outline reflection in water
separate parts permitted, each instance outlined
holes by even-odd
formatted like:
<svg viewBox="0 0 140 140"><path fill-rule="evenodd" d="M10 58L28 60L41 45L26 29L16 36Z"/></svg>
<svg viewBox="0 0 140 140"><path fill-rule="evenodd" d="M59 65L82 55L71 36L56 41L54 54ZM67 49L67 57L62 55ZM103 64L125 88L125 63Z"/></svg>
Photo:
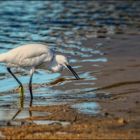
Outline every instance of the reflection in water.
<svg viewBox="0 0 140 140"><path fill-rule="evenodd" d="M20 96L19 101L19 108L15 115L12 117L12 119L13 121L20 112L21 112L24 107L24 96Z"/></svg>
<svg viewBox="0 0 140 140"><path fill-rule="evenodd" d="M17 116L19 114L23 111L24 107L24 96L20 96L19 101L19 108L15 115L12 117L12 120L14 120ZM30 100L30 108L32 105L32 100ZM30 111L31 110L29 110L30 117L32 114ZM22 115L23 118L26 117Z"/></svg>
<svg viewBox="0 0 140 140"><path fill-rule="evenodd" d="M36 111L31 111L30 109L32 106L33 100L30 100L30 104L28 108L24 108L24 98L20 98L20 103L21 107L20 105L19 109L12 118L11 120L18 119L23 119L28 118L34 116L34 117L37 116L37 117L46 116L50 114L51 113L46 112Z"/></svg>
<svg viewBox="0 0 140 140"><path fill-rule="evenodd" d="M69 122L63 121L46 120L43 120L42 117L52 114L48 112L37 111L33 110L33 111L29 109L32 107L33 100L30 100L30 104L28 108L24 108L24 98L19 98L19 103L20 101L19 106L20 104L18 111L16 110L18 109L12 109L0 110L0 115L1 113L0 120L0 125L3 126L15 126L28 125L35 124L39 125L37 124L43 125L48 124L46 125L53 124L59 124L65 126L70 124ZM31 118L32 117L37 117L37 120L35 119L29 121L28 119L27 121L24 119L28 118ZM12 116L14 117L11 117Z"/></svg>
<svg viewBox="0 0 140 140"><path fill-rule="evenodd" d="M72 105L72 109L73 108L77 109L80 113L82 113L90 115L95 115L99 113L100 107L98 103L94 102L82 102L84 103L79 103Z"/></svg>
<svg viewBox="0 0 140 140"><path fill-rule="evenodd" d="M26 110L24 107L24 97L22 96L20 96L18 103L18 109L13 109L9 108L8 110L8 108L4 109L1 109L0 112L1 116L0 114L0 121L3 121L1 120L5 121L8 120L6 121L11 120L13 120L17 118L18 115L18 119L21 118L27 118L25 117L30 116L31 118L32 114L30 110L30 109L27 108ZM30 100L30 104L29 107L33 106L32 105L32 100Z"/></svg>

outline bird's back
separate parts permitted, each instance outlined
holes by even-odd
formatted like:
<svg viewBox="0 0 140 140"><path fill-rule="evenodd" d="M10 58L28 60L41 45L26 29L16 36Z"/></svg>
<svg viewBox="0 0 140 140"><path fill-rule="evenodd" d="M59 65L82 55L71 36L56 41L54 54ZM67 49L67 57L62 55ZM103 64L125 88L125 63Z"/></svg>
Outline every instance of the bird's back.
<svg viewBox="0 0 140 140"><path fill-rule="evenodd" d="M26 44L28 45L23 45L18 47L11 50L5 54L6 56L5 61L10 65L15 65L23 67L34 66L41 64L43 62L51 61L51 60L53 57L53 51L50 49L49 49L47 45L41 44Z"/></svg>
<svg viewBox="0 0 140 140"><path fill-rule="evenodd" d="M38 56L43 53L47 53L45 52L49 53L49 49L50 50L47 45L39 44L26 44L28 45L23 45L13 49L8 52L8 54L10 54L12 56L19 55L26 58L27 57L31 57Z"/></svg>

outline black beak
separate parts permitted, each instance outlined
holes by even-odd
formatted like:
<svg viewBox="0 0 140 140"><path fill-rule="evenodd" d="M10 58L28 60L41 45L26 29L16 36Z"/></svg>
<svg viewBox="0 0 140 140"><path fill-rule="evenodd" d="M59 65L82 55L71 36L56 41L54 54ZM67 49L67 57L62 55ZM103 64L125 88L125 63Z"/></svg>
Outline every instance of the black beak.
<svg viewBox="0 0 140 140"><path fill-rule="evenodd" d="M68 69L72 72L76 79L79 80L80 78L78 75L70 65L66 65Z"/></svg>

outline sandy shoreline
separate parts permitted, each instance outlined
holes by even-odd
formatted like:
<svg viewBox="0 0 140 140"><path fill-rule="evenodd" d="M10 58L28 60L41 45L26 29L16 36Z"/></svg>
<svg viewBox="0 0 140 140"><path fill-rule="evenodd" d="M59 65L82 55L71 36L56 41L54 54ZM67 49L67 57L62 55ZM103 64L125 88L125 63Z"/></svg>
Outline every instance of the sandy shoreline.
<svg viewBox="0 0 140 140"><path fill-rule="evenodd" d="M50 112L53 113L45 117L38 118L33 116L22 120L23 124L19 126L14 126L0 127L1 134L0 138L13 139L63 139L73 139L71 138L80 139L136 139L140 139L140 112L139 108L140 102L140 98L139 94L140 90L140 78L139 74L140 68L140 56L139 58L140 50L140 40L139 42L140 35L124 35L122 40L122 35L114 35L113 39L109 40L103 39L102 38L96 39L89 39L82 44L86 45L89 48L94 46L95 43L99 42L105 44L99 48L104 54L104 55L108 60L108 62L103 64L101 67L97 67L93 70L93 74L97 77L95 84L100 89L96 91L97 98L85 99L85 101L92 102L98 102L101 107L101 112L98 116L86 115L82 114L73 109L69 105L43 106L45 107L38 106L34 106L29 109L32 111L34 110L46 112ZM51 124L38 125L34 123L24 124L24 122L30 122L36 119L37 120L58 120L64 122L70 122L65 125L61 124L63 123L55 122ZM87 69L93 69L90 67L91 63L89 62L87 63L83 63ZM79 98L78 102L82 102L84 100ZM109 95L104 97L98 95Z"/></svg>

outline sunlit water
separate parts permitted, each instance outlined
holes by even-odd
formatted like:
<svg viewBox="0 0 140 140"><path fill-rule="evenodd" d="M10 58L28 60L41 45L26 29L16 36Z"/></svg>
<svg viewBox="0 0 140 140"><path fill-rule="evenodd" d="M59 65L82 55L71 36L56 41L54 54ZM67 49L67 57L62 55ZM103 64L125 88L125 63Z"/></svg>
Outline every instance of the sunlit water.
<svg viewBox="0 0 140 140"><path fill-rule="evenodd" d="M103 52L99 49L105 45L99 42L87 47L81 43L89 37L98 38L104 38L109 41L111 35L119 33L123 34L128 27L131 27L137 29L139 20L137 17L140 12L139 9L139 2L134 3L130 2L128 3L124 2L112 3L102 1L98 2L85 0L86 1L41 1L36 1L0 1L0 52L5 52L20 45L35 42L41 42L46 43L53 49L58 52L63 53L69 57L71 63L81 78L79 81L74 80L73 75L65 70L62 74L58 73L48 73L45 71L39 71L34 75L33 80L35 87L33 88L34 96L34 100L33 105L44 106L48 105L69 104L73 103L80 99L85 99L98 98L95 92L96 87L94 86L97 79L94 75L94 68L103 66L101 64L108 62L108 58L105 57ZM10 116L17 108L19 95L13 90L18 86L14 79L8 74L4 65L0 65L0 110L1 120L4 120L5 116ZM99 105L95 103L83 103L74 105L73 107L86 114L95 114L99 112ZM28 71L16 74L25 86L25 95L27 99L25 102L25 107L28 107L28 101L30 97L27 86L29 78ZM89 66L88 70L83 66ZM7 111L12 109L13 109L13 112ZM104 97L109 96L105 94ZM94 107L97 109L94 111Z"/></svg>

